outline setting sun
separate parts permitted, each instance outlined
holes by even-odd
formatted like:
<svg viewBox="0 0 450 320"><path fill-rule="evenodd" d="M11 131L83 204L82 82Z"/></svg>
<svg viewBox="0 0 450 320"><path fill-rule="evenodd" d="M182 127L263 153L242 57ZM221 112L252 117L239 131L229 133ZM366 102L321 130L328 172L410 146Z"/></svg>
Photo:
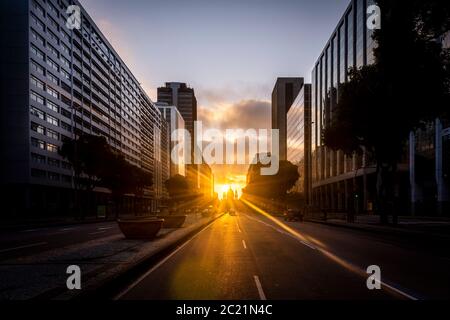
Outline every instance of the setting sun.
<svg viewBox="0 0 450 320"><path fill-rule="evenodd" d="M219 199L223 199L225 194L231 189L232 190L235 192L237 191L239 197L241 197L242 193L242 189L246 186L244 184L234 183L230 184L216 184L215 187L215 192L217 192L219 197Z"/></svg>

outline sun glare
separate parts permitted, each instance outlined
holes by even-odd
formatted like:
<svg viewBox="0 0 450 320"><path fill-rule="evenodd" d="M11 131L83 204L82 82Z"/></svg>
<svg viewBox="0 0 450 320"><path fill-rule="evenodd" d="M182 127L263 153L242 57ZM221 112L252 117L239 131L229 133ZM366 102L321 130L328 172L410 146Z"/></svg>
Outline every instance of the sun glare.
<svg viewBox="0 0 450 320"><path fill-rule="evenodd" d="M220 200L224 199L226 195L230 189L234 192L236 192L237 191L239 198L242 194L242 190L245 186L240 184L234 183L232 184L216 184L215 187L215 192L217 192Z"/></svg>

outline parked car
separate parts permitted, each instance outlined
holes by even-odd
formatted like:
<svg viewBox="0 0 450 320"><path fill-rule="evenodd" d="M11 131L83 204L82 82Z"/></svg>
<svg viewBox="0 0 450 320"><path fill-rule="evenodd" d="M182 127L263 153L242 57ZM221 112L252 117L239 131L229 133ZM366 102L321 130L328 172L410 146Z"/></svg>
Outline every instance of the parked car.
<svg viewBox="0 0 450 320"><path fill-rule="evenodd" d="M294 222L294 221L303 222L304 218L304 216L301 210L295 209L289 209L285 211L284 217L285 221Z"/></svg>

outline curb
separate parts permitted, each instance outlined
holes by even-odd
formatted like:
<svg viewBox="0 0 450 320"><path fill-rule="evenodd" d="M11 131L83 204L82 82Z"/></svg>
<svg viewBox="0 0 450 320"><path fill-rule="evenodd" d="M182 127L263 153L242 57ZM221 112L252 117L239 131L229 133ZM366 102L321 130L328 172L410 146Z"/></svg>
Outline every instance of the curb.
<svg viewBox="0 0 450 320"><path fill-rule="evenodd" d="M213 218L209 221L197 227L185 235L155 252L143 258L130 266L125 270L117 274L106 279L95 285L92 285L78 295L69 300L87 300L91 299L102 300L112 300L127 284L131 283L133 279L137 279L142 274L150 268L155 265L177 248L182 245L194 236L206 228L225 215L224 213Z"/></svg>
<svg viewBox="0 0 450 320"><path fill-rule="evenodd" d="M111 222L117 221L115 218L111 218L107 219L89 220L69 221L65 221L43 222L38 222L26 224L12 225L0 226L0 232L11 231L19 231L25 229L34 229L47 228L65 226L83 225L100 223Z"/></svg>
<svg viewBox="0 0 450 320"><path fill-rule="evenodd" d="M412 236L420 238L427 238L427 240L433 239L438 240L443 240L450 241L450 236L442 235L443 234L427 233L428 232L410 230L396 229L390 228L392 229L381 228L373 226L367 226L363 225L338 223L324 221L312 219L305 219L305 221L317 224L325 225L335 227L360 231L364 232L368 232L380 234L402 236L400 235L408 236Z"/></svg>

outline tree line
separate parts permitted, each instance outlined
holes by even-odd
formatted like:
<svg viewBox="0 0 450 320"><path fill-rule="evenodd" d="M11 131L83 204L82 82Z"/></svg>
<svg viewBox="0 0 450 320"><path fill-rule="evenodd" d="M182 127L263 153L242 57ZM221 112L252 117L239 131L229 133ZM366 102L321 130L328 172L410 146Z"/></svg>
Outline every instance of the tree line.
<svg viewBox="0 0 450 320"><path fill-rule="evenodd" d="M122 153L113 149L108 143L105 137L86 134L84 134L76 139L65 141L60 151L60 155L67 159L72 165L75 175L74 181L76 190L83 190L89 192L93 192L96 187L103 187L109 189L116 207L116 215L118 215L120 200L125 194L132 194L139 198L144 196L145 189L153 187L153 175L149 172L143 169L133 165L127 161Z"/></svg>

